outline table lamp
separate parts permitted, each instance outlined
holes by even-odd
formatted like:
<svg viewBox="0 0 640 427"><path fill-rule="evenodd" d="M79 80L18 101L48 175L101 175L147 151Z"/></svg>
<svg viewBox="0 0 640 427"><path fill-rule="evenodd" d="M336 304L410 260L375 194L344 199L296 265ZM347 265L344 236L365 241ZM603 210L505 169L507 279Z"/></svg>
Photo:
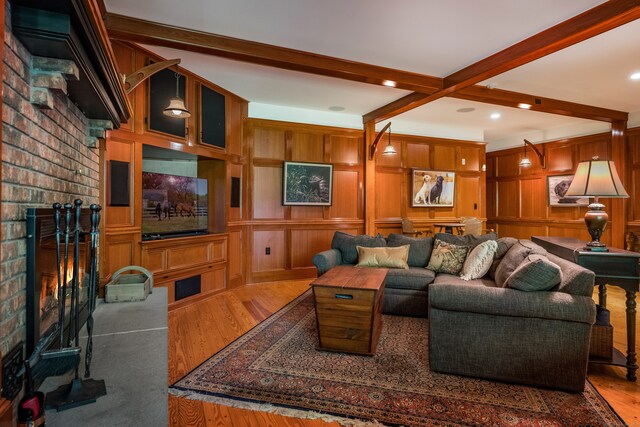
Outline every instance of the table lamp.
<svg viewBox="0 0 640 427"><path fill-rule="evenodd" d="M625 198L629 197L622 184L613 161L599 160L596 155L592 160L580 162L578 166L572 182L564 197L594 197L594 201L588 206L588 210L585 215L585 222L592 241L587 244L587 250L604 252L608 251L605 244L599 241L608 221L608 216L604 209L604 205L599 202L599 197L614 198Z"/></svg>

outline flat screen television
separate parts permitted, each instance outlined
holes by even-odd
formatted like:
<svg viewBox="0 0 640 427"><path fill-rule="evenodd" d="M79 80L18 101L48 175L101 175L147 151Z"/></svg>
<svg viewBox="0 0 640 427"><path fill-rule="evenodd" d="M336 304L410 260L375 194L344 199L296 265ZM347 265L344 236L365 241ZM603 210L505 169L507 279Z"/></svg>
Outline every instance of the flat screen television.
<svg viewBox="0 0 640 427"><path fill-rule="evenodd" d="M143 207L142 224L142 240L149 240L203 234L208 232L208 180L200 178L142 171L142 203Z"/></svg>

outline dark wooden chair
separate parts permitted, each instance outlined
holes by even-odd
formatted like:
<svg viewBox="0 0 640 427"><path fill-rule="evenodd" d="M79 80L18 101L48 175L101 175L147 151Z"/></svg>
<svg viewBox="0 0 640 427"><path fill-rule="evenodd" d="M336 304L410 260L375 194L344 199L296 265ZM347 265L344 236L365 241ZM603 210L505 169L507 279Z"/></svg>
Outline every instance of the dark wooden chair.
<svg viewBox="0 0 640 427"><path fill-rule="evenodd" d="M416 237L420 236L424 233L421 231L415 230L412 221L406 218L402 218L402 229L403 235L408 235Z"/></svg>

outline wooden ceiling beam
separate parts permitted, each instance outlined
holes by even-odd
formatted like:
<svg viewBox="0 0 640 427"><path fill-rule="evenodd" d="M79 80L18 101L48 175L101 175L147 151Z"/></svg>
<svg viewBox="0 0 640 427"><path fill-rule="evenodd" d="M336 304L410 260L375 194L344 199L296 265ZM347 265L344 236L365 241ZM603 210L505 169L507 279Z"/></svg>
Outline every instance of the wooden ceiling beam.
<svg viewBox="0 0 640 427"><path fill-rule="evenodd" d="M363 116L363 122L374 120L378 122L449 95L480 82L568 47L640 18L640 2L636 0L610 0L545 30L445 77L442 90L423 96L419 100L414 96L408 95L373 111ZM377 118L374 114L383 114Z"/></svg>
<svg viewBox="0 0 640 427"><path fill-rule="evenodd" d="M373 84L378 86L393 83L393 87L424 93L432 93L441 89L444 82L441 78L322 55L204 32L139 19L115 14L107 13L104 19L110 36L116 39L167 47L211 55L262 65Z"/></svg>

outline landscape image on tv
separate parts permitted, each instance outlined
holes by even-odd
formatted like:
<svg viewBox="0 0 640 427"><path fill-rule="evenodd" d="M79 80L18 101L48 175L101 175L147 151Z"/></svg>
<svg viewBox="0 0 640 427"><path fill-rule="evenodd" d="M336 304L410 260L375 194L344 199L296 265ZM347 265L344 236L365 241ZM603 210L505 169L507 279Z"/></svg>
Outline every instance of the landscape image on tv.
<svg viewBox="0 0 640 427"><path fill-rule="evenodd" d="M206 232L208 225L208 183L206 179L185 176L156 173L142 171L142 195L143 201L142 230L143 238L154 238L166 236Z"/></svg>

